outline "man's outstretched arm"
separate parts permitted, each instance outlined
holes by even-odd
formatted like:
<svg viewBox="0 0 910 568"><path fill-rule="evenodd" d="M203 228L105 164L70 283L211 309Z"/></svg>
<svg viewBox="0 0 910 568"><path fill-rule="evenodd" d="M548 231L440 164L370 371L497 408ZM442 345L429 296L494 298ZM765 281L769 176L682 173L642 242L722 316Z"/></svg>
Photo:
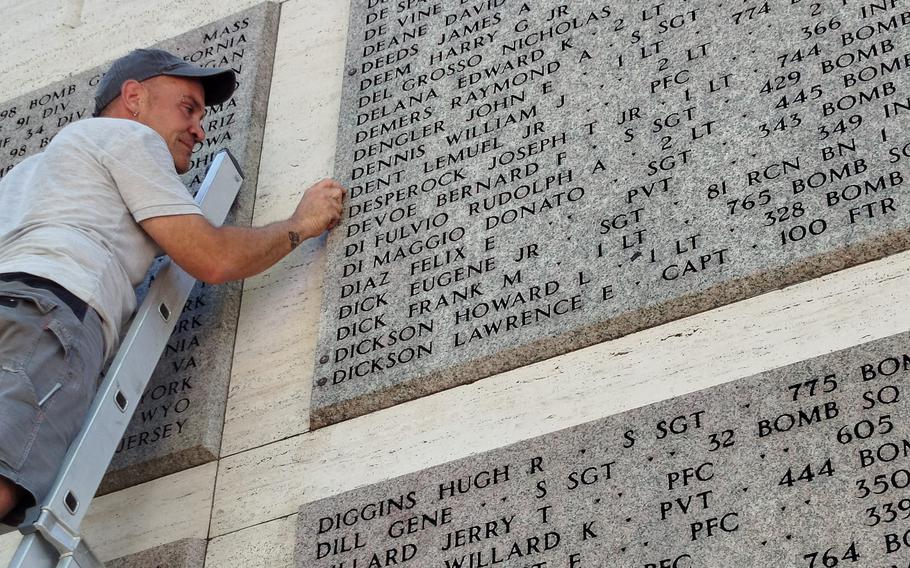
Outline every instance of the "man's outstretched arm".
<svg viewBox="0 0 910 568"><path fill-rule="evenodd" d="M226 226L214 227L202 215L179 215L156 217L141 221L140 225L149 235L177 264L195 278L211 284L246 278L264 271L289 253L304 240L318 236L338 223L341 217L345 190L335 180L322 180L306 191L292 216L286 220L255 228Z"/></svg>

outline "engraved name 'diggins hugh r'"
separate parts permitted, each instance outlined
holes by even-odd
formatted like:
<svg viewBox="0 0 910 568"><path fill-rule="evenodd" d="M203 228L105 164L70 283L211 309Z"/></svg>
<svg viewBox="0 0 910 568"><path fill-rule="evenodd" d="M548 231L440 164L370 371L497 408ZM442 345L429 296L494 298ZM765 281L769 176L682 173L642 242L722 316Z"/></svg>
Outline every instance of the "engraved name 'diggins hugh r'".
<svg viewBox="0 0 910 568"><path fill-rule="evenodd" d="M903 194L910 154L908 81L910 12L899 0L581 2L493 0L460 2L353 0L335 175L351 189L344 220L331 239L313 393L312 424L320 426L908 248L909 213Z"/></svg>

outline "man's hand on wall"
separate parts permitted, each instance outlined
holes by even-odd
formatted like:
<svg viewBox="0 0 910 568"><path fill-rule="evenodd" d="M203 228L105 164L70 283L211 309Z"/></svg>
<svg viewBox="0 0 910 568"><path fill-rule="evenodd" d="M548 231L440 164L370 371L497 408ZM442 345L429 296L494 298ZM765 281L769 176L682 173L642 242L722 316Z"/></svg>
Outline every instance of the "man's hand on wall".
<svg viewBox="0 0 910 568"><path fill-rule="evenodd" d="M299 236L303 239L315 237L336 226L341 219L345 190L337 181L330 179L324 179L315 184L306 191L300 201L292 217L292 221L299 227Z"/></svg>

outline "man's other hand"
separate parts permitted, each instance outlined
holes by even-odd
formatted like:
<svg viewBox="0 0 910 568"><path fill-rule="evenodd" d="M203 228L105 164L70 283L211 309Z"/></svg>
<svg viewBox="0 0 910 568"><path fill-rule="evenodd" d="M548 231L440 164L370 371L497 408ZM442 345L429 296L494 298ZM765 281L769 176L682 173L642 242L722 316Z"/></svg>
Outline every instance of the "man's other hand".
<svg viewBox="0 0 910 568"><path fill-rule="evenodd" d="M343 201L346 191L337 181L330 179L324 179L315 184L306 191L300 201L291 219L299 228L300 235L303 239L315 237L335 227L341 219L343 208Z"/></svg>

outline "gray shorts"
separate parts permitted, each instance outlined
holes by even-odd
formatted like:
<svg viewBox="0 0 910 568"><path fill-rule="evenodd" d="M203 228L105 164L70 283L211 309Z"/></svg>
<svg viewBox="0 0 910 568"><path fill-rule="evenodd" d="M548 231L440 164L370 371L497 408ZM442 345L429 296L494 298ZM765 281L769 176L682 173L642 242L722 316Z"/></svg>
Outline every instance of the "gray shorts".
<svg viewBox="0 0 910 568"><path fill-rule="evenodd" d="M103 360L103 341L101 323L97 313L89 308L81 322L70 308L51 292L21 283L0 281L0 474L30 493L33 502L24 502L0 523L18 525L26 508L41 500L50 489L69 446L77 434L94 397Z"/></svg>

